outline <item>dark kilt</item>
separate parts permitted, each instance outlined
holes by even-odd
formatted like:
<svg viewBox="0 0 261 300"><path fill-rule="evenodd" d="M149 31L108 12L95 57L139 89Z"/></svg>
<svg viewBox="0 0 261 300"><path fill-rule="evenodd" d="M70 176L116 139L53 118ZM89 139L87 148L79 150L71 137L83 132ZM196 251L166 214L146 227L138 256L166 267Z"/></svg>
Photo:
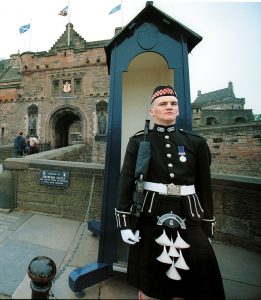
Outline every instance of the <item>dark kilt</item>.
<svg viewBox="0 0 261 300"><path fill-rule="evenodd" d="M201 222L193 221L186 219L186 230L178 228L180 235L191 247L182 250L183 257L191 270L183 270L176 268L182 279L180 280L173 280L168 278L165 273L172 265L159 262L156 258L161 254L163 247L155 242L155 239L159 237L162 233L164 228L169 238L173 236L174 241L176 236L176 229L171 229L167 227L157 225L157 216L172 212L185 219L185 211L183 207L181 197L164 197L157 195L156 200L157 205L154 205L154 210L151 215L143 212L136 225L136 229L140 229L141 241L130 247L127 278L130 284L141 290L148 296L160 299L170 299L174 297L181 297L187 299L213 300L215 299L220 300L225 299L222 280L217 261L213 250L208 238L201 228Z"/></svg>

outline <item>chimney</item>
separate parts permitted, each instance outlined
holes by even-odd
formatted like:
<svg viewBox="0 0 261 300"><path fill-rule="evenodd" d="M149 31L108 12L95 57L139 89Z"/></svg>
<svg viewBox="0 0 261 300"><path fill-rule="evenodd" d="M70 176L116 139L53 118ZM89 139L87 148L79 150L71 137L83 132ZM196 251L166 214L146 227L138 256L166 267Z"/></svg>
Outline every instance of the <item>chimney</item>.
<svg viewBox="0 0 261 300"><path fill-rule="evenodd" d="M200 90L198 90L197 97L200 97L202 94Z"/></svg>
<svg viewBox="0 0 261 300"><path fill-rule="evenodd" d="M146 1L146 6L152 5L153 7L153 1Z"/></svg>

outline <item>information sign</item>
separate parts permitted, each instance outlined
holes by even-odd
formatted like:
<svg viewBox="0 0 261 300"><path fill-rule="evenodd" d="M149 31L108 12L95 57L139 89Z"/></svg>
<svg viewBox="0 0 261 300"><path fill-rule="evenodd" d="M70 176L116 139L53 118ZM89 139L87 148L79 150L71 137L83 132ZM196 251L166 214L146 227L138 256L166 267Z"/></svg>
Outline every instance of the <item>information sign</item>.
<svg viewBox="0 0 261 300"><path fill-rule="evenodd" d="M47 185L55 186L59 186L68 187L69 181L69 172L57 170L41 170L40 173L40 184Z"/></svg>

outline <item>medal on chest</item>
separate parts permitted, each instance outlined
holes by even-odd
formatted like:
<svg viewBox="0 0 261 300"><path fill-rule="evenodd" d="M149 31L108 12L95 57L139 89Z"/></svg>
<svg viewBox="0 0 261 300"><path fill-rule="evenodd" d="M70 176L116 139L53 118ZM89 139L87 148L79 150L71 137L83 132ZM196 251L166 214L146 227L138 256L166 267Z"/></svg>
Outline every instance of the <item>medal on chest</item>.
<svg viewBox="0 0 261 300"><path fill-rule="evenodd" d="M186 162L186 160L187 160L185 151L184 146L178 146L178 150L179 160L182 162Z"/></svg>

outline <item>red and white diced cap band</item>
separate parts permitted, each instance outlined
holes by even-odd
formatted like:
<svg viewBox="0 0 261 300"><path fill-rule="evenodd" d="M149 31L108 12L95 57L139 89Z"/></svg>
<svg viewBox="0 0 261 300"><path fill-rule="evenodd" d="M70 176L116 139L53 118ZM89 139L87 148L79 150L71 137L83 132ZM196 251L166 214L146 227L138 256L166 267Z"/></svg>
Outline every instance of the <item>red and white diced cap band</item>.
<svg viewBox="0 0 261 300"><path fill-rule="evenodd" d="M170 86L159 86L155 88L152 96L151 97L151 103L157 98L163 96L173 96L177 98L177 94L174 89Z"/></svg>

